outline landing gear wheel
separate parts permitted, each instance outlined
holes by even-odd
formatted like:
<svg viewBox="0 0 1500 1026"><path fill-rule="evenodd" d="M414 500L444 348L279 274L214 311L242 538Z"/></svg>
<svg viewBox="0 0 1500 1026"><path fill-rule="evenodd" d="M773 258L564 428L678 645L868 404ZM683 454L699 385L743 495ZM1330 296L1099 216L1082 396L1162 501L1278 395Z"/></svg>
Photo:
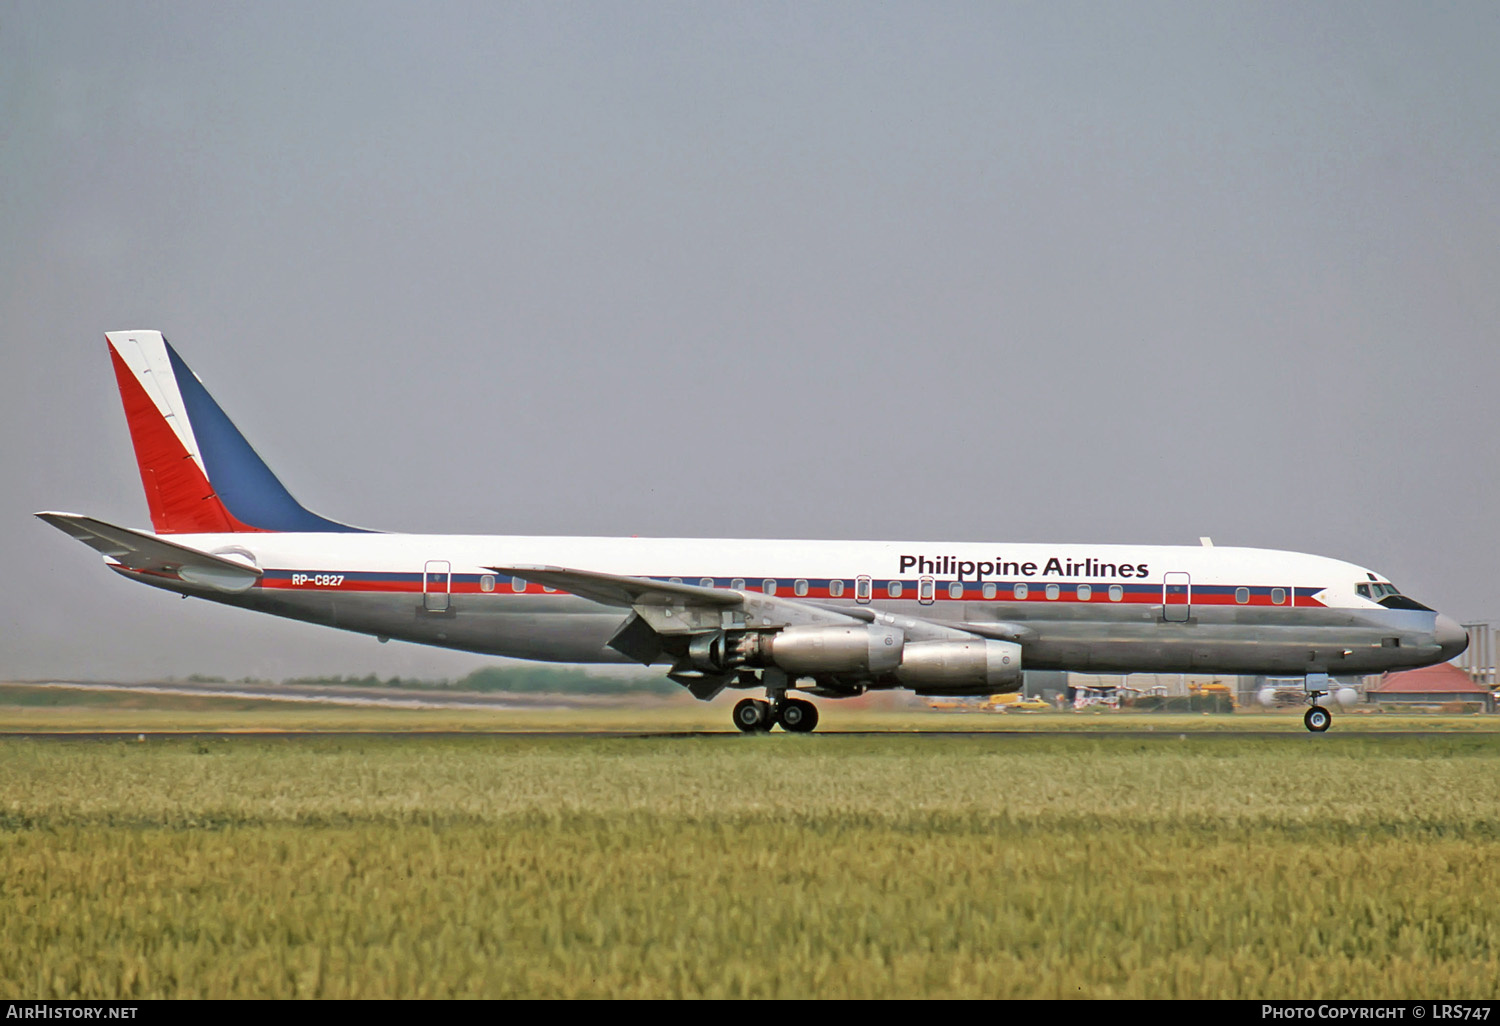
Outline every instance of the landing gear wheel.
<svg viewBox="0 0 1500 1026"><path fill-rule="evenodd" d="M770 705L765 701L747 698L742 700L735 705L733 712L734 724L743 732L749 733L769 731L773 725Z"/></svg>
<svg viewBox="0 0 1500 1026"><path fill-rule="evenodd" d="M819 719L817 708L812 703L798 699L789 699L782 703L778 709L777 718L783 728L790 732L810 732L814 730Z"/></svg>
<svg viewBox="0 0 1500 1026"><path fill-rule="evenodd" d="M1331 713L1322 706L1314 705L1305 712L1304 719L1305 725L1310 732L1326 732L1331 724Z"/></svg>

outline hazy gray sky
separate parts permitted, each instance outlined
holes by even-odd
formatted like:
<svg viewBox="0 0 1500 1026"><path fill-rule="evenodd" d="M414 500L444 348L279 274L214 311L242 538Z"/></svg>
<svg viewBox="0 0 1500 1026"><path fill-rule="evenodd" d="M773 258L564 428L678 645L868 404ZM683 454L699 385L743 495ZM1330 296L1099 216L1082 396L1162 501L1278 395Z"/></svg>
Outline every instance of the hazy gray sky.
<svg viewBox="0 0 1500 1026"><path fill-rule="evenodd" d="M87 550L29 515L47 508L149 524L102 332L162 329L299 500L325 515L381 529L442 532L864 538L1242 544L1318 552L1381 568L1410 593L1459 619L1500 619L1500 455L1500 5L1391 3L507 4L0 2L0 337L3 341L0 676L289 675L319 671L450 676L485 661L185 601L117 579Z"/></svg>

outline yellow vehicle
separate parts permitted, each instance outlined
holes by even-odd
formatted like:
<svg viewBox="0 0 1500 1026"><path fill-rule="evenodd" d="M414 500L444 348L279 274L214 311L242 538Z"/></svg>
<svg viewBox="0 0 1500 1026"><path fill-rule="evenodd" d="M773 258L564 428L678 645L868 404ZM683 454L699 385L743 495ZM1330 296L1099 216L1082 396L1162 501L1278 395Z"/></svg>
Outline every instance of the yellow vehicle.
<svg viewBox="0 0 1500 1026"><path fill-rule="evenodd" d="M1238 704L1234 689L1227 684L1216 679L1207 683L1189 683L1189 694L1196 696L1222 695L1227 698L1231 708L1236 708Z"/></svg>
<svg viewBox="0 0 1500 1026"><path fill-rule="evenodd" d="M998 712L1021 711L1039 711L1048 710L1053 707L1043 699L1034 697L1025 697L1018 693L991 695L986 699L982 707L985 711Z"/></svg>

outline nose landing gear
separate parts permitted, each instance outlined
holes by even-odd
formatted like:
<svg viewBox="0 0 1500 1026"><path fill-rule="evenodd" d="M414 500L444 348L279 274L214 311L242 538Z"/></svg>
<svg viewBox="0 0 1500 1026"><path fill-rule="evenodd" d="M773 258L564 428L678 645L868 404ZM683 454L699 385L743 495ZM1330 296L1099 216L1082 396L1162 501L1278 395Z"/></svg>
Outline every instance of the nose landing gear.
<svg viewBox="0 0 1500 1026"><path fill-rule="evenodd" d="M1322 733L1329 729L1332 719L1331 712L1317 702L1331 690L1330 677L1325 673L1310 673L1304 677L1304 687L1310 707L1304 715L1304 723L1309 732Z"/></svg>

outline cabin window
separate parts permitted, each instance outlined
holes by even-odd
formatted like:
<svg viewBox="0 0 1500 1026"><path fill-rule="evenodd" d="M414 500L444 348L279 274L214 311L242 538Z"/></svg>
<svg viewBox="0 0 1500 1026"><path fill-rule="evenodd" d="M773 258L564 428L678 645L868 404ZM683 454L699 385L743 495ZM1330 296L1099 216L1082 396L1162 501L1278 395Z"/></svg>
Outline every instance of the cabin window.
<svg viewBox="0 0 1500 1026"><path fill-rule="evenodd" d="M1249 601L1249 589L1246 587L1238 587L1235 591L1235 600L1237 604L1247 604Z"/></svg>
<svg viewBox="0 0 1500 1026"><path fill-rule="evenodd" d="M522 578L518 577L513 577L511 583L512 591L516 593L521 593L525 591L528 583Z"/></svg>
<svg viewBox="0 0 1500 1026"><path fill-rule="evenodd" d="M1273 604L1280 605L1285 603L1286 597L1286 590L1282 588L1273 588L1271 592L1271 599Z"/></svg>
<svg viewBox="0 0 1500 1026"><path fill-rule="evenodd" d="M1092 592L1091 584L1079 584L1076 590L1077 600L1086 602L1091 600Z"/></svg>
<svg viewBox="0 0 1500 1026"><path fill-rule="evenodd" d="M762 592L766 595L773 595L776 593L777 583L775 579L764 579L762 585Z"/></svg>
<svg viewBox="0 0 1500 1026"><path fill-rule="evenodd" d="M675 584L682 584L683 582L682 578L676 576L669 578L669 582Z"/></svg>
<svg viewBox="0 0 1500 1026"><path fill-rule="evenodd" d="M1060 592L1060 586L1054 583L1046 585L1045 593L1048 600L1055 600L1059 598Z"/></svg>
<svg viewBox="0 0 1500 1026"><path fill-rule="evenodd" d="M870 578L865 576L859 576L856 581L856 600L862 603L870 602L872 590L872 582Z"/></svg>
<svg viewBox="0 0 1500 1026"><path fill-rule="evenodd" d="M1109 587L1108 592L1109 601L1118 602L1123 600L1123 585L1114 584Z"/></svg>
<svg viewBox="0 0 1500 1026"><path fill-rule="evenodd" d="M830 580L828 587L830 596L836 598L842 596L845 589L845 582L842 580Z"/></svg>
<svg viewBox="0 0 1500 1026"><path fill-rule="evenodd" d="M1018 600L1023 600L1027 599L1029 592L1029 587L1025 582L1015 584L1013 590L1014 598Z"/></svg>
<svg viewBox="0 0 1500 1026"><path fill-rule="evenodd" d="M965 592L965 587L963 583L955 581L950 583L948 589L948 594L951 599L963 599Z"/></svg>
<svg viewBox="0 0 1500 1026"><path fill-rule="evenodd" d="M557 589L553 587L549 586L543 586L543 591L548 594L555 593Z"/></svg>
<svg viewBox="0 0 1500 1026"><path fill-rule="evenodd" d="M887 585L887 594L889 598L897 598L901 597L903 590L902 582L898 581L890 581Z"/></svg>
<svg viewBox="0 0 1500 1026"><path fill-rule="evenodd" d="M709 577L705 577L700 579L699 583L701 587L710 588L714 587L715 585L714 579Z"/></svg>
<svg viewBox="0 0 1500 1026"><path fill-rule="evenodd" d="M744 590L746 586L746 581L742 578L734 578L731 582L731 588L735 590Z"/></svg>
<svg viewBox="0 0 1500 1026"><path fill-rule="evenodd" d="M997 592L997 587L993 582L985 583L982 587L982 597L987 600L995 599Z"/></svg>
<svg viewBox="0 0 1500 1026"><path fill-rule="evenodd" d="M808 594L809 586L807 579L797 579L794 583L794 594L799 597L804 597Z"/></svg>

